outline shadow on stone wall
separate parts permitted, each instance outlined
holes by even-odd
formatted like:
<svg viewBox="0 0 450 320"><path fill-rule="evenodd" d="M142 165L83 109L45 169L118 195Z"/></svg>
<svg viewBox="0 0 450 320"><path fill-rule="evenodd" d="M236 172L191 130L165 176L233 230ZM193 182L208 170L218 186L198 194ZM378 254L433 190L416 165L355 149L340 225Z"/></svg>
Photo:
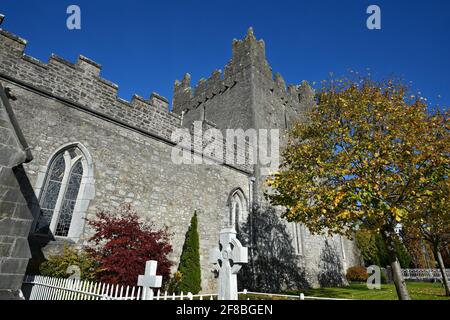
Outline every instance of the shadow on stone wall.
<svg viewBox="0 0 450 320"><path fill-rule="evenodd" d="M299 266L298 257L292 244L292 240L291 235L287 232L285 223L283 223L273 208L263 208L255 206L247 222L242 226L238 237L244 246L249 247L249 263L244 265L238 276L238 284L239 290L245 289L266 292L278 293L288 289L295 289L308 288L309 286L305 276L305 270Z"/></svg>
<svg viewBox="0 0 450 320"><path fill-rule="evenodd" d="M329 243L329 239L326 239L324 246L321 251L320 258L320 271L318 275L318 282L321 287L332 287L343 286L345 285L344 274L343 268L340 256L337 254L337 250Z"/></svg>
<svg viewBox="0 0 450 320"><path fill-rule="evenodd" d="M34 230L30 230L30 234L28 237L28 241L31 253L31 258L28 263L26 273L28 275L32 275L39 274L39 268L40 264L46 260L42 250L53 238L51 235L47 236L34 236L33 233ZM22 193L28 206L29 212L31 212L33 219L37 219L40 212L39 202L36 196L33 188L25 171L23 167L19 167L15 169L14 173L19 184Z"/></svg>

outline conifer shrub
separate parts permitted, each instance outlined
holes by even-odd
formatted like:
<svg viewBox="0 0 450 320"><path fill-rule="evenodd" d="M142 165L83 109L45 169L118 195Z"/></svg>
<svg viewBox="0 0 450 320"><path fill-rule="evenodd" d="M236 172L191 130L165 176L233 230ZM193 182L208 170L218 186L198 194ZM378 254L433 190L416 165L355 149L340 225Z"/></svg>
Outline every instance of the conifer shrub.
<svg viewBox="0 0 450 320"><path fill-rule="evenodd" d="M198 223L197 214L195 211L191 220L189 228L187 232L180 259L180 263L178 269L178 279L175 290L178 292L190 292L195 294L201 291L201 270L200 263L199 244Z"/></svg>

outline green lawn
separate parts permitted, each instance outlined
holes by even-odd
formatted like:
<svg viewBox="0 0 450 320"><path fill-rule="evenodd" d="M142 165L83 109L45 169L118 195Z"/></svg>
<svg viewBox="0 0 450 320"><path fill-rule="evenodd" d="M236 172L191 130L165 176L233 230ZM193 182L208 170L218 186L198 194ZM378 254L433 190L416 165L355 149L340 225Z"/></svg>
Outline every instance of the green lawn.
<svg viewBox="0 0 450 320"><path fill-rule="evenodd" d="M375 289L369 290L365 283L351 283L348 287L336 288L329 288L309 289L301 291L307 296L338 298L365 300L397 300L397 296L394 284L382 284L380 291ZM407 286L412 299L415 300L449 300L449 297L445 297L445 291L439 283L419 282L407 282ZM290 295L292 293L297 294L297 292L289 292Z"/></svg>
<svg viewBox="0 0 450 320"><path fill-rule="evenodd" d="M308 289L301 291L307 297L314 297L335 298L361 300L398 300L394 284L382 284L380 290L374 289L370 291L365 283L352 283L348 286L339 288L334 287L330 288ZM421 282L407 282L407 286L410 294L413 300L450 300L450 298L445 296L445 291L439 283ZM240 299L245 300L248 298L251 300L285 300L290 298L282 297L249 294L245 295L241 294ZM298 297L300 293L299 291L290 291L283 294L294 295Z"/></svg>

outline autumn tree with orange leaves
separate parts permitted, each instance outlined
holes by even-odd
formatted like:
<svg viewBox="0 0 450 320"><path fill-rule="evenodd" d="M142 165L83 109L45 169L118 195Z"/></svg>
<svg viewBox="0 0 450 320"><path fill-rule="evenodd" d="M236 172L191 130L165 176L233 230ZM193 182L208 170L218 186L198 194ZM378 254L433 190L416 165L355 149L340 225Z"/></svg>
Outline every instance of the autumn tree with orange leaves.
<svg viewBox="0 0 450 320"><path fill-rule="evenodd" d="M335 233L350 236L358 229L380 233L387 247L398 297L402 300L410 299L395 249L395 241L399 239L395 229L399 224L407 224L421 216L423 209L429 202L434 192L431 187L433 179L444 179L448 182L449 158L448 117L441 116L439 121L428 113L424 100L409 96L405 87L399 82L390 80L379 82L365 78L356 80L345 78L327 82L316 94L316 105L308 115L309 121L296 124L289 134L280 170L268 179L269 190L267 196L272 204L285 206L284 218L290 221L302 222L314 233ZM443 169L447 175L442 175Z"/></svg>

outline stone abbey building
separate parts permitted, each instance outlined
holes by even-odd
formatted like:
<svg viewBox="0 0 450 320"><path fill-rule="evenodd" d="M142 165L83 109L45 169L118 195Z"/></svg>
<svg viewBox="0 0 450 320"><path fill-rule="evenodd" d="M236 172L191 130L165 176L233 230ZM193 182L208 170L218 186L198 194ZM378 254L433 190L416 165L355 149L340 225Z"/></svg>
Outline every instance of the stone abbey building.
<svg viewBox="0 0 450 320"><path fill-rule="evenodd" d="M153 92L148 99L135 95L130 102L117 97L118 86L101 77L99 64L83 56L73 63L54 55L45 63L25 54L26 41L5 30L0 30L0 84L5 88L0 107L0 218L0 290L19 287L29 256L40 258L59 251L65 243L81 247L91 233L84 218L93 218L98 210L113 210L123 203L129 203L146 219L160 227L167 226L172 234L173 253L171 259L178 262L187 229L194 211L198 212L203 292L212 292L217 284L209 262L209 250L217 245L220 228L234 224L249 249L250 261L242 272L241 286L263 290L279 290L286 287L313 286L341 283L346 268L360 263L354 242L341 237L312 236L303 225L283 222L279 217L280 209L268 208L263 196L265 185L260 165L219 163L209 164L174 164L170 157L175 143L171 133L180 128L192 128L194 121L200 121L202 128L233 129L280 129L280 136L296 121L304 121L304 112L313 104L313 92L306 82L287 86L280 74L274 75L265 57L265 44L249 30L244 40L233 40L231 58L222 72L218 70L192 88L189 74L175 84L171 109L167 99ZM25 240L28 236L30 250Z"/></svg>

